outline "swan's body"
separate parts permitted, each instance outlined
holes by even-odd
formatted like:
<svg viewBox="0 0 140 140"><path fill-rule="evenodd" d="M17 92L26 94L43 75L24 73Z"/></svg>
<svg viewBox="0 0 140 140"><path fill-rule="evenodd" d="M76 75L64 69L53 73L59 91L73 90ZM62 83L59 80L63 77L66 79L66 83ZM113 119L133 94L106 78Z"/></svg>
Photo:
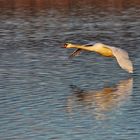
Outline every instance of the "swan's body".
<svg viewBox="0 0 140 140"><path fill-rule="evenodd" d="M109 57L115 57L117 61L121 68L129 72L129 73L133 73L133 67L132 63L129 58L128 54L125 50L118 48L110 46L100 43L96 43L92 45L80 45L68 43L67 43L63 46L66 48L76 48L78 49L74 51L70 56L71 57L78 55L82 50L88 51L95 52L102 55L102 56Z"/></svg>

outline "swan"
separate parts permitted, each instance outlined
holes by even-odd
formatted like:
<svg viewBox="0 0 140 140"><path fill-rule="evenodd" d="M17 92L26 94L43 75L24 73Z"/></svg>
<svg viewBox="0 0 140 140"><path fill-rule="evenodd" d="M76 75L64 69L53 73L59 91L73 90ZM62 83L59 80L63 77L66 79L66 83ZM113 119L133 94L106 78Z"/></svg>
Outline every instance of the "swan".
<svg viewBox="0 0 140 140"><path fill-rule="evenodd" d="M117 61L121 68L125 70L129 73L133 73L133 65L130 59L129 58L128 53L124 50L123 49L111 46L101 43L98 43L83 45L69 43L65 43L64 46L64 48L76 48L76 50L69 56L72 57L79 55L82 50L86 51L95 52L103 56L108 57L115 57Z"/></svg>

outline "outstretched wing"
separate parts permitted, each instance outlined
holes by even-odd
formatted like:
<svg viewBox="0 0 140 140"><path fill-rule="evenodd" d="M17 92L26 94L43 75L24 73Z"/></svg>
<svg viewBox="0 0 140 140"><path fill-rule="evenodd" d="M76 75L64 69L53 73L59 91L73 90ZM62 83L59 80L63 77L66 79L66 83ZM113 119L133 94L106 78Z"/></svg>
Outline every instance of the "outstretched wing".
<svg viewBox="0 0 140 140"><path fill-rule="evenodd" d="M69 58L71 58L75 56L79 55L82 50L81 49L77 49L71 54L70 54Z"/></svg>
<svg viewBox="0 0 140 140"><path fill-rule="evenodd" d="M106 47L109 48L113 51L112 52L116 59L121 68L129 72L129 73L133 73L133 66L131 60L129 58L128 53L124 50L119 48L108 46Z"/></svg>
<svg viewBox="0 0 140 140"><path fill-rule="evenodd" d="M97 43L93 41L89 43L84 45L84 46L89 47L93 46Z"/></svg>

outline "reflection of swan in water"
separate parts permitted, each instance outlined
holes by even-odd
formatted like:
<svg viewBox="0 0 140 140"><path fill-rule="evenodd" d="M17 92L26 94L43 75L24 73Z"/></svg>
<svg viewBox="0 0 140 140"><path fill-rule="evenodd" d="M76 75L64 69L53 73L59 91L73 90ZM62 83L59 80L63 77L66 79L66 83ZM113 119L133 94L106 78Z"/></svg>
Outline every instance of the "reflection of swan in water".
<svg viewBox="0 0 140 140"><path fill-rule="evenodd" d="M121 106L123 103L127 101L132 93L133 83L133 79L131 78L129 79L120 81L117 85L111 87L107 87L100 90L93 90L89 91L83 90L79 88L76 86L71 86L73 93L73 95L68 98L67 107L67 109L70 113L74 109L81 104L82 104L82 108L83 106L85 110L88 111L94 115L99 119L104 118L106 113Z"/></svg>

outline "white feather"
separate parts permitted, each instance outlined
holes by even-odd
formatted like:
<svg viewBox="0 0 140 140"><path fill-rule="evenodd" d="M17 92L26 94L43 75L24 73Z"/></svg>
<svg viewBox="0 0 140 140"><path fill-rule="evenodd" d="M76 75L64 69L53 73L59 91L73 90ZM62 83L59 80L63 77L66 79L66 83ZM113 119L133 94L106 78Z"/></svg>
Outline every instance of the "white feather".
<svg viewBox="0 0 140 140"><path fill-rule="evenodd" d="M133 66L131 60L129 58L128 53L124 50L119 48L108 46L106 46L106 47L111 49L113 54L115 57L117 61L121 68L122 68L130 73L133 73Z"/></svg>

